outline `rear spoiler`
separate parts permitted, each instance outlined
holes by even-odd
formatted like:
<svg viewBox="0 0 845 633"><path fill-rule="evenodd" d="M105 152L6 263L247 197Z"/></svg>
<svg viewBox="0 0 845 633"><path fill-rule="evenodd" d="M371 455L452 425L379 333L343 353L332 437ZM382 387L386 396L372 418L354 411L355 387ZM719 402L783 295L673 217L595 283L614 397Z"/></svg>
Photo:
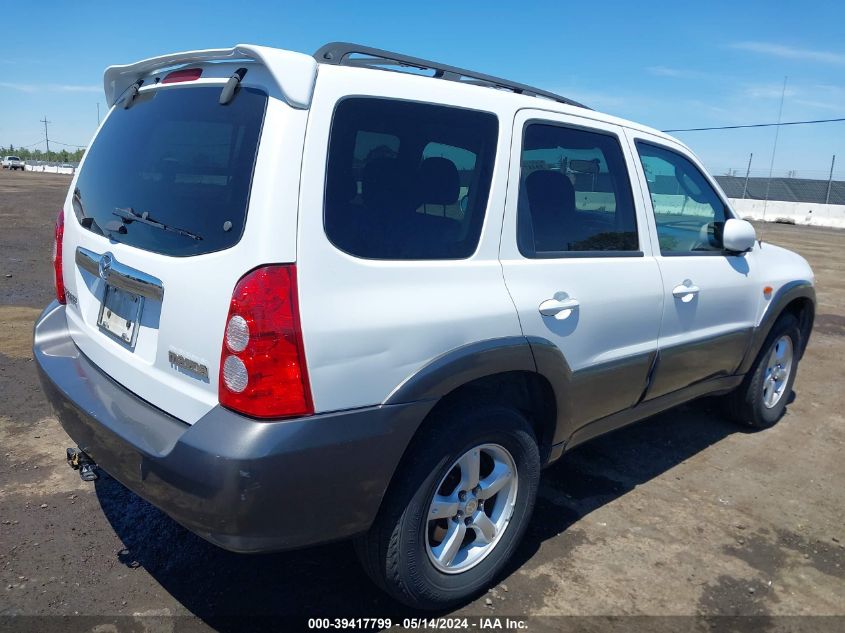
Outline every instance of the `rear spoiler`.
<svg viewBox="0 0 845 633"><path fill-rule="evenodd" d="M204 62L247 60L257 62L265 66L275 80L286 101L290 106L301 109L306 109L310 106L317 70L317 61L311 56L286 50L246 44L241 44L229 49L212 49L175 53L140 61L133 64L109 66L104 73L104 87L108 106L111 107L129 87L152 72L183 65Z"/></svg>

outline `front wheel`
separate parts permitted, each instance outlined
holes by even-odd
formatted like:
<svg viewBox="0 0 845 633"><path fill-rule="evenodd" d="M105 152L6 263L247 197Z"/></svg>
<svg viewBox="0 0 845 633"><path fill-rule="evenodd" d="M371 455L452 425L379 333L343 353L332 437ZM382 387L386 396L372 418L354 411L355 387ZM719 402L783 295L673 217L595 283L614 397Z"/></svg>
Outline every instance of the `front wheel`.
<svg viewBox="0 0 845 633"><path fill-rule="evenodd" d="M540 474L539 450L530 425L519 411L499 406L455 407L439 415L409 447L408 456L394 477L394 482L370 531L356 541L356 550L366 571L379 586L400 601L415 608L434 609L455 605L486 589L508 560L519 543L532 513Z"/></svg>
<svg viewBox="0 0 845 633"><path fill-rule="evenodd" d="M754 364L743 382L737 390L727 396L729 409L732 417L738 422L759 429L771 427L782 417L794 384L802 342L799 322L793 314L784 314L777 321L770 332Z"/></svg>

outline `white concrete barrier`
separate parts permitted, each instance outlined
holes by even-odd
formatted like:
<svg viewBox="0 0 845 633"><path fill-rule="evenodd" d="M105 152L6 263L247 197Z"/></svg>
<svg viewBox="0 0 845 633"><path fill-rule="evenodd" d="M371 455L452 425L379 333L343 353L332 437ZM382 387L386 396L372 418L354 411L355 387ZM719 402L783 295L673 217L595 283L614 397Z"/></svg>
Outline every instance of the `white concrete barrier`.
<svg viewBox="0 0 845 633"><path fill-rule="evenodd" d="M25 164L25 171L39 172L48 173L67 174L71 175L75 173L75 169L72 167L65 167L46 165L35 165Z"/></svg>
<svg viewBox="0 0 845 633"><path fill-rule="evenodd" d="M760 221L764 219L763 211L765 206L765 221L769 222L784 221L798 225L822 226L836 228L845 228L845 205L835 205L811 203L778 201L770 200L767 204L764 200L730 198L730 204L740 217ZM697 203L685 195L665 194L653 194L652 198L662 213L668 216L675 214L709 216L712 212L709 205Z"/></svg>
<svg viewBox="0 0 845 633"><path fill-rule="evenodd" d="M798 225L806 225L839 228L845 228L845 205L820 204L799 202L769 201L746 199L729 199L734 210L740 217L763 221L763 211L765 206L765 221L769 222L784 221Z"/></svg>

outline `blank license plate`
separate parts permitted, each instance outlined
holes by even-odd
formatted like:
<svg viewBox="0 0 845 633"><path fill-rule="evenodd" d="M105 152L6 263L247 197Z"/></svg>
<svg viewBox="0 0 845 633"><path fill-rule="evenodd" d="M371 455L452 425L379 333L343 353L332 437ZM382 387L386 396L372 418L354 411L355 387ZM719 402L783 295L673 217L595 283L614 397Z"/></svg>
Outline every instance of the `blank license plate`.
<svg viewBox="0 0 845 633"><path fill-rule="evenodd" d="M131 293L107 284L105 291L98 319L98 326L104 331L130 346L134 346L137 336L143 303L143 297Z"/></svg>

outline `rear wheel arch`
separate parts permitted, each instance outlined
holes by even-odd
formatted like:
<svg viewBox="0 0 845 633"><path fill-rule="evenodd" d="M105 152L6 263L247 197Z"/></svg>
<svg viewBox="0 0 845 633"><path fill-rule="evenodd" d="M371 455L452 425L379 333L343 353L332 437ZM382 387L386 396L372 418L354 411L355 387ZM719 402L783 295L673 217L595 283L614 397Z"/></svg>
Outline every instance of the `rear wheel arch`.
<svg viewBox="0 0 845 633"><path fill-rule="evenodd" d="M417 434L425 433L427 423L439 416L443 411L479 402L516 409L526 417L535 433L542 461L546 460L550 452L557 419L557 409L554 391L550 383L543 375L533 371L518 370L492 374L473 380L458 387L440 398L418 429Z"/></svg>
<svg viewBox="0 0 845 633"><path fill-rule="evenodd" d="M421 441L428 435L430 429L448 412L478 403L489 404L515 409L525 416L534 431L542 463L546 463L551 453L557 420L557 408L554 390L549 382L543 375L531 370L511 370L485 375L463 383L437 398L436 402L420 423L408 443L394 470L393 479ZM385 496L394 482L390 481Z"/></svg>
<svg viewBox="0 0 845 633"><path fill-rule="evenodd" d="M396 477L430 429L445 412L485 398L484 402L515 409L527 418L535 434L542 463L546 463L550 455L557 424L559 405L555 390L545 374L538 370L531 344L524 336L515 336L484 340L459 347L437 357L396 387L382 404L389 405L423 401L433 402L432 406L418 425L397 462L382 498L382 505L395 484Z"/></svg>
<svg viewBox="0 0 845 633"><path fill-rule="evenodd" d="M384 404L404 403L423 400L435 401L433 408L422 422L415 433L423 432L429 419L444 408L483 396L488 402L517 409L529 419L536 434L542 455L546 457L555 433L560 406L558 394L549 379L547 368L539 368L534 347L530 340L522 336L513 336L485 340L458 347L437 357L403 382L385 399Z"/></svg>
<svg viewBox="0 0 845 633"><path fill-rule="evenodd" d="M432 409L414 433L420 433L435 410L484 394L488 401L503 406L509 406L521 412L530 422L537 438L543 465L550 463L554 445L564 439L565 424L571 415L571 394L569 386L573 374L560 349L550 341L536 337L513 336L484 340L459 347L437 357L403 382L385 399L384 404L394 404L425 400L434 402Z"/></svg>
<svg viewBox="0 0 845 633"><path fill-rule="evenodd" d="M526 339L520 336L512 336L485 340L457 347L438 356L417 371L394 389L382 403L387 405L425 400L439 400L467 384L496 374L518 371L536 372L536 365L531 347Z"/></svg>

